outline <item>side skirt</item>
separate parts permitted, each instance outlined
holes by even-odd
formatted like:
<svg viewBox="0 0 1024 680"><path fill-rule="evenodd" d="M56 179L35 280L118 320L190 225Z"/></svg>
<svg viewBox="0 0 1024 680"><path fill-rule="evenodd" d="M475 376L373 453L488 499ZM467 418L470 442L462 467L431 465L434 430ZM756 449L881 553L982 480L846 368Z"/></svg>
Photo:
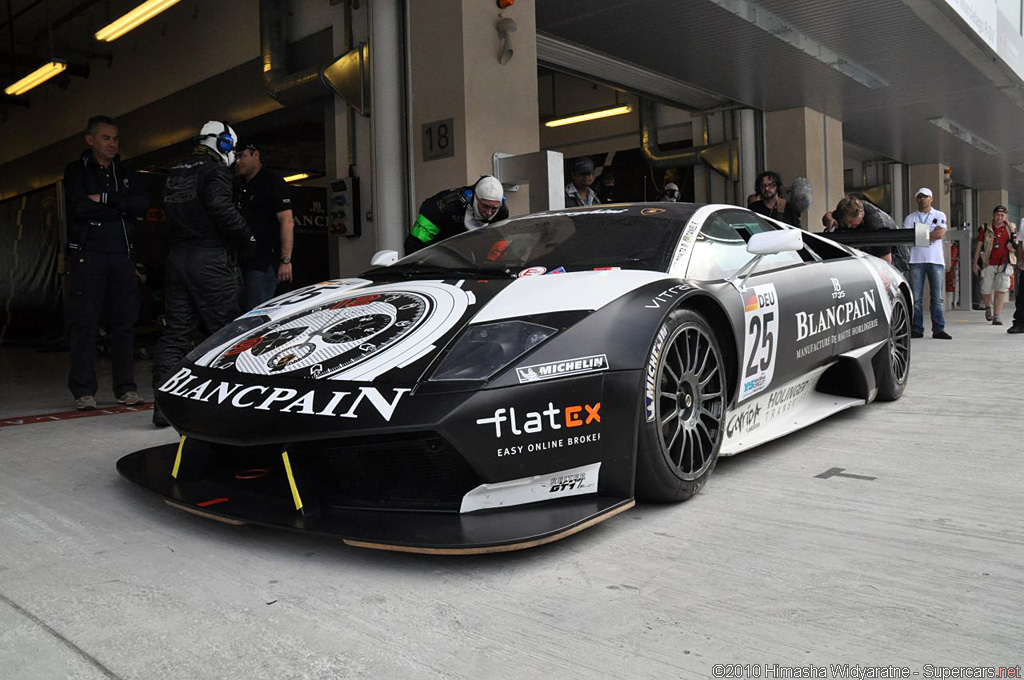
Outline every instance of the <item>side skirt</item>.
<svg viewBox="0 0 1024 680"><path fill-rule="evenodd" d="M866 404L868 399L857 396L841 396L819 392L819 383L825 373L839 366L842 360L838 360L800 377L759 397L746 402L727 412L725 423L726 431L719 456L729 456L750 449L801 429L845 409ZM870 370L870 354L866 361Z"/></svg>

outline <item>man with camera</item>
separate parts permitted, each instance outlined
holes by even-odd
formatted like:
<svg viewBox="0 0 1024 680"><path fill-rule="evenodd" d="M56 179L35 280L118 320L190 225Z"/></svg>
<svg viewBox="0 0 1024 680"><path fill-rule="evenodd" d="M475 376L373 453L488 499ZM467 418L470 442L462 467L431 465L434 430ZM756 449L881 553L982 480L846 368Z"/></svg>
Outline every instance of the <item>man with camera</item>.
<svg viewBox="0 0 1024 680"><path fill-rule="evenodd" d="M982 302L985 307L986 320L991 321L993 325L1002 325L1001 312L1008 295L1011 281L1017 263L1014 251L1014 237L1013 228L1007 220L1007 208L999 204L994 210L991 225L983 225L976 242L972 260L973 272L981 275Z"/></svg>

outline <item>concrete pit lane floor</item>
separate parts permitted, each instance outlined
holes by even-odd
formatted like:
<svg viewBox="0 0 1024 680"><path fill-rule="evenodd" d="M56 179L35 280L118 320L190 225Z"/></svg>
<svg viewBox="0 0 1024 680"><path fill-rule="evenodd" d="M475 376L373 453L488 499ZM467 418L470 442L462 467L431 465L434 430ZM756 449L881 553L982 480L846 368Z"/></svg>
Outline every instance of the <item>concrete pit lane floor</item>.
<svg viewBox="0 0 1024 680"><path fill-rule="evenodd" d="M590 530L538 549L489 556L437 557L356 549L328 539L251 526L233 527L184 513L118 477L114 462L129 451L176 440L173 431L152 429L149 411L0 427L0 678L538 678L707 678L722 674L715 664L734 664L732 677L786 677L785 668L838 665L899 666L925 677L925 667L1012 667L1024 662L1024 461L1020 388L1024 372L1024 338L985 323L980 312L949 312L950 341L914 339L910 385L901 401L854 409L759 449L720 462L706 489L690 502L668 506L641 505ZM65 382L66 356L5 349L0 364L0 418L70 409Z"/></svg>

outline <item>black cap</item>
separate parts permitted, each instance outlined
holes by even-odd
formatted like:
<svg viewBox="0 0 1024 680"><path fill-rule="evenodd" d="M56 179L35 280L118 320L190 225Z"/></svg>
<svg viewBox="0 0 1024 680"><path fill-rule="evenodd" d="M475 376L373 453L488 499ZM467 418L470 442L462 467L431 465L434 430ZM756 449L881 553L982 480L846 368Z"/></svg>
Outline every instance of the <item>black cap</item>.
<svg viewBox="0 0 1024 680"><path fill-rule="evenodd" d="M594 164L592 159L588 157L581 157L574 162L572 166L571 172L575 174L593 174L594 170Z"/></svg>
<svg viewBox="0 0 1024 680"><path fill-rule="evenodd" d="M993 209L993 214L999 212L1004 212L1004 213L1008 212L1006 206L1002 205L998 205Z"/></svg>
<svg viewBox="0 0 1024 680"><path fill-rule="evenodd" d="M260 146L254 141L249 139L241 140L236 144L236 151L241 151L245 149L252 150L260 150Z"/></svg>

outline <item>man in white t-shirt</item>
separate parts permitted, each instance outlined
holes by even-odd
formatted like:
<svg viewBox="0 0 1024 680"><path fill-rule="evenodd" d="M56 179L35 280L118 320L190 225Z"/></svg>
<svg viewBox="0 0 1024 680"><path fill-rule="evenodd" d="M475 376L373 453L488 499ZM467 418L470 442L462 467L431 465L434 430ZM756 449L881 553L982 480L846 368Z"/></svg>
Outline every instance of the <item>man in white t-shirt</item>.
<svg viewBox="0 0 1024 680"><path fill-rule="evenodd" d="M912 338L922 338L924 334L923 305L924 284L927 277L929 289L932 337L938 339L952 339L945 331L944 307L945 263L943 245L943 237L948 227L946 215L942 211L932 208L933 192L927 187L918 190L916 197L918 210L907 215L903 223L904 228L913 228L915 224L922 223L928 225L930 236L929 246L912 247L910 257L910 273L911 285L914 297L914 313L912 327Z"/></svg>

